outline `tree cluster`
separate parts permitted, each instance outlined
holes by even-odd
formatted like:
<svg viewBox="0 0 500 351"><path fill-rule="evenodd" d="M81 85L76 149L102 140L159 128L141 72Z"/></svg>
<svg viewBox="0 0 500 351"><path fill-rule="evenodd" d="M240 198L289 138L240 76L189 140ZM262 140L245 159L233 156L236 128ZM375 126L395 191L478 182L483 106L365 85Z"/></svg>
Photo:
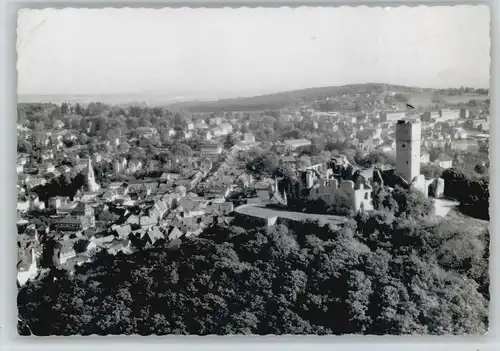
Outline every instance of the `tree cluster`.
<svg viewBox="0 0 500 351"><path fill-rule="evenodd" d="M489 220L489 200L490 196L489 187L489 180L487 175L476 175L452 168L444 171L442 177L445 181L445 195L457 199L460 203L460 208L462 212L476 218L487 220Z"/></svg>
<svg viewBox="0 0 500 351"><path fill-rule="evenodd" d="M381 210L388 211L396 217L413 218L422 218L432 214L434 206L432 198L428 198L418 190L410 189L404 189L398 186L392 191L387 191L383 188L376 185L373 190L373 205L376 210Z"/></svg>
<svg viewBox="0 0 500 351"><path fill-rule="evenodd" d="M394 156L385 153L381 151L373 151L363 156L359 154L356 155L354 159L357 164L363 167L369 167L381 165L387 165L396 166L396 160Z"/></svg>
<svg viewBox="0 0 500 351"><path fill-rule="evenodd" d="M55 178L46 184L38 186L32 189L33 192L37 194L40 200L47 203L48 199L58 196L73 198L78 190L84 186L85 182L85 177L81 172L72 178L68 176L70 175L64 174L56 178Z"/></svg>

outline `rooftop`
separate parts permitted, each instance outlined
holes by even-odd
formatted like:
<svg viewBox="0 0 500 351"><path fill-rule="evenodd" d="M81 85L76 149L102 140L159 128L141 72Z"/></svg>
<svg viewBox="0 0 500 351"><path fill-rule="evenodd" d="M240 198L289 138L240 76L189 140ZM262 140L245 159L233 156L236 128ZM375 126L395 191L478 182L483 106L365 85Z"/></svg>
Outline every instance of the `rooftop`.
<svg viewBox="0 0 500 351"><path fill-rule="evenodd" d="M406 119L401 119L397 121L397 124L413 124L420 123L420 118L404 118Z"/></svg>
<svg viewBox="0 0 500 351"><path fill-rule="evenodd" d="M297 145L297 144L301 145L306 144L310 144L311 142L309 140L305 139L288 139L290 140L285 140L285 144L290 145Z"/></svg>

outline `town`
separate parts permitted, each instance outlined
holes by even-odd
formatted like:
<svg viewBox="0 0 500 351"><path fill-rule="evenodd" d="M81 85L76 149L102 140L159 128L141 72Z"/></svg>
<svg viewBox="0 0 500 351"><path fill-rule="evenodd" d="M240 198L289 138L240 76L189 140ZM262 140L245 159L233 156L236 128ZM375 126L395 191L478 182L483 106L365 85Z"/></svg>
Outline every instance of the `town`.
<svg viewBox="0 0 500 351"><path fill-rule="evenodd" d="M18 147L17 171L18 177L18 286L40 278L54 266L72 274L83 264L91 262L102 253L113 255L126 254L172 244L184 237L198 236L210 227L235 225L243 227L270 226L305 221L321 221L342 227L354 213L369 212L376 208L377 191L398 189L417 190L423 197L434 199L434 212L441 217L456 209L479 210L458 189L449 172L458 169L480 175L487 174L489 166L489 102L486 91L465 89L435 91L429 104L414 103L412 97L428 94L418 89L402 90L381 85L362 85L348 88L330 96L318 96L309 103L280 108L237 110L223 109L201 112L176 107L148 106L144 104L122 106L99 103L19 103L17 131Z"/></svg>
<svg viewBox="0 0 500 351"><path fill-rule="evenodd" d="M6 130L16 128L17 158L10 158L10 138L5 138L4 156L11 165L16 162L17 188L9 187L18 203L9 205L14 242L6 246L6 271L17 274L6 282L6 298L16 283L17 301L6 305L7 325L16 323L18 336L6 339L31 343L32 336L188 336L254 335L279 340L279 335L348 336L384 335L483 336L492 332L494 283L491 279L490 252L493 248L494 206L489 207L494 148L489 136L496 123L491 98L492 16L486 3L448 6L194 6L106 8L22 8L17 14L17 42L6 45L17 50L17 63L10 78L17 77L17 112L6 111ZM494 340L486 337L481 349Z"/></svg>

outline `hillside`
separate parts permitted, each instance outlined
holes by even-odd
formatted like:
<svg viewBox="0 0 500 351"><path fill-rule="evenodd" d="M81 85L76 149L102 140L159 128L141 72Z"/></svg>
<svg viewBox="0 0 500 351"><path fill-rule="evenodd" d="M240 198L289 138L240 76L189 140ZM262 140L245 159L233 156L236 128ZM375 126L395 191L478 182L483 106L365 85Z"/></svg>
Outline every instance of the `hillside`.
<svg viewBox="0 0 500 351"><path fill-rule="evenodd" d="M490 98L487 94L480 94L472 92L445 94L440 94L440 91L435 89L411 87L379 83L368 83L339 86L319 87L288 91L249 97L228 98L216 100L208 96L202 97L180 96L164 93L110 94L82 94L70 95L60 94L52 95L48 94L42 95L18 95L18 103L22 104L45 103L61 104L63 102L74 104L78 102L85 104L92 102L99 102L114 105L119 105L124 107L134 105L146 105L155 106L162 105L174 110L182 109L189 112L207 113L227 111L258 111L288 107L296 107L329 97L339 96L345 94L352 96L356 94L372 93L377 94L385 92L405 93L409 98L408 102L415 106L424 107L435 105L434 98L437 93L441 102L451 104L466 103L471 100L482 100Z"/></svg>
<svg viewBox="0 0 500 351"><path fill-rule="evenodd" d="M192 112L206 112L204 113L227 111L257 111L269 109L276 109L286 107L292 107L310 103L318 99L345 94L352 94L391 91L411 93L424 90L431 92L431 89L424 89L378 83L369 83L365 84L360 84L312 88L269 94L251 97L234 98L203 102L195 101L175 103L168 106L173 109L183 109Z"/></svg>

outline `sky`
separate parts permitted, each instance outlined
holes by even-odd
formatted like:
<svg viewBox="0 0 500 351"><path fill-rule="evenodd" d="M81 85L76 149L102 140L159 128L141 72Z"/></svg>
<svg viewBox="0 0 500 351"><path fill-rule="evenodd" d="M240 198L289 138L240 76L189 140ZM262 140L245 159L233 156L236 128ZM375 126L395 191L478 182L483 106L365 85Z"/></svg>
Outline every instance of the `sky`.
<svg viewBox="0 0 500 351"><path fill-rule="evenodd" d="M222 9L65 9L21 10L18 16L18 94L165 94L175 96L205 97L218 98L253 95L313 87L375 82L434 88L468 86L489 88L490 70L490 14L487 6L468 6L384 8L358 7L323 8L305 7L298 8Z"/></svg>

